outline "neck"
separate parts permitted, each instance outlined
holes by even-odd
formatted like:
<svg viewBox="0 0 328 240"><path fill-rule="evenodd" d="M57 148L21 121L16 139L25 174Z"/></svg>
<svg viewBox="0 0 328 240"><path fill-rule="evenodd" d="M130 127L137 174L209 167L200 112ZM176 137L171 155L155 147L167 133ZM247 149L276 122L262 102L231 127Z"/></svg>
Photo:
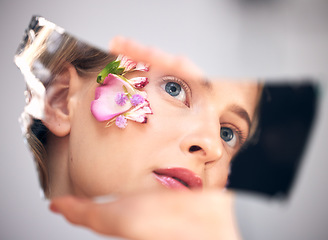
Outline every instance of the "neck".
<svg viewBox="0 0 328 240"><path fill-rule="evenodd" d="M52 134L47 137L47 144L46 148L47 152L47 165L49 180L49 190L47 196L49 198L71 194L72 194L71 182L69 177L68 170L68 161L69 157L68 150L68 146L69 136L62 137L58 137Z"/></svg>

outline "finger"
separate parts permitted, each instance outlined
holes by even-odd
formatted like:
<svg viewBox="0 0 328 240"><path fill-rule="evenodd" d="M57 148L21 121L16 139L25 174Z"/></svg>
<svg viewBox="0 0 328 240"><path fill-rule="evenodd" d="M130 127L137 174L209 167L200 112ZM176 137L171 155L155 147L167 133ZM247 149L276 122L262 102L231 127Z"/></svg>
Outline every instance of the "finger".
<svg viewBox="0 0 328 240"><path fill-rule="evenodd" d="M143 62L148 64L155 68L160 69L162 72L172 74L182 78L198 78L203 76L202 71L188 59L185 57L179 56L175 56L167 53L159 49L151 47L147 47L136 42L132 40L127 39L123 37L119 36L114 38L111 42L110 47L111 52L115 54L122 54L127 56L135 61L139 62Z"/></svg>
<svg viewBox="0 0 328 240"><path fill-rule="evenodd" d="M110 44L110 51L115 54L122 54L127 56L138 62L142 62L150 64L153 66L160 66L165 68L169 68L173 65L171 63L173 60L173 56L160 50L155 48L147 47L133 40L127 39L120 36L113 39Z"/></svg>
<svg viewBox="0 0 328 240"><path fill-rule="evenodd" d="M53 212L58 213L64 215L66 219L72 223L80 225L83 224L82 220L84 220L83 216L85 215L86 211L86 207L89 202L89 200L85 199L78 199L74 197L70 196L66 196L68 197L62 197L53 199L49 207Z"/></svg>
<svg viewBox="0 0 328 240"><path fill-rule="evenodd" d="M62 197L54 199L52 201L50 208L52 211L63 215L68 221L74 224L84 226L89 228L99 233L108 235L121 236L125 235L124 231L124 227L121 227L120 215L117 211L120 209L110 203L102 204L95 203L90 200L86 199L81 199L69 196L70 197Z"/></svg>

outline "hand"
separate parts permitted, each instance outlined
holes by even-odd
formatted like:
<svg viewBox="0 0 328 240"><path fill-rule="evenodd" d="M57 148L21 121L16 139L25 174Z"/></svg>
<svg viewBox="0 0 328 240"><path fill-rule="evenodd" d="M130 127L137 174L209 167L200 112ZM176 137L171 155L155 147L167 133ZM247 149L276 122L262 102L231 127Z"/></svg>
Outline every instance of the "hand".
<svg viewBox="0 0 328 240"><path fill-rule="evenodd" d="M177 56L167 53L156 48L151 47L147 47L136 42L122 37L114 37L109 46L110 52L117 55L121 54L127 56L133 60L137 62L142 62L151 65L151 67L161 71L169 75L173 75L180 78L184 79L193 78L201 78L204 76L201 70L195 65L187 58L182 56Z"/></svg>
<svg viewBox="0 0 328 240"><path fill-rule="evenodd" d="M150 239L189 239L239 239L233 212L233 197L231 193L223 193L215 191L196 192L180 191L182 192L170 191L161 192L141 193L130 195L126 195L113 202L105 203L96 203L87 199L80 199L70 196L53 199L50 208L53 211L64 215L71 223L84 226L102 234L121 237L131 239L141 239L145 240Z"/></svg>
<svg viewBox="0 0 328 240"><path fill-rule="evenodd" d="M72 197L65 197L53 199L50 209L65 216L72 223L87 227L99 233L112 236L117 236L130 239L159 239L233 239L239 239L237 230L234 218L231 193L224 193L217 191L191 192L186 191L166 191L162 192L152 192L121 196L117 201L99 204L87 199L80 199ZM149 64L151 67L161 71L166 74L173 75L179 78L203 78L202 72L186 58L172 55L153 48L143 46L131 40L128 40L121 37L116 37L111 44L111 52L115 54L123 54L135 61Z"/></svg>

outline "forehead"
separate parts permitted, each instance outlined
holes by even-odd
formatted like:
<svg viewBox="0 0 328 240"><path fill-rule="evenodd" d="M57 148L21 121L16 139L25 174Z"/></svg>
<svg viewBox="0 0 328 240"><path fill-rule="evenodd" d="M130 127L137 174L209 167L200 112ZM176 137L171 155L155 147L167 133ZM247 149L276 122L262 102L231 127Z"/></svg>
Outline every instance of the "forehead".
<svg viewBox="0 0 328 240"><path fill-rule="evenodd" d="M214 78L207 80L196 80L194 83L199 86L200 94L207 97L210 102L218 108L223 111L229 108L241 108L245 110L249 115L251 120L258 102L260 91L259 83L258 83L253 79L237 80L239 81L220 78Z"/></svg>
<svg viewBox="0 0 328 240"><path fill-rule="evenodd" d="M151 68L149 72L138 72L138 76L144 76L158 78L165 75L174 75L186 82L191 89L193 101L201 102L211 108L213 107L220 111L231 110L242 109L246 111L249 116L250 120L252 120L257 105L259 101L260 91L260 83L255 79L239 79L217 78L208 78L198 75L191 75L193 74L186 75L184 71L183 74L175 74L176 72L172 74L156 69ZM137 77L136 73L127 74L127 77Z"/></svg>

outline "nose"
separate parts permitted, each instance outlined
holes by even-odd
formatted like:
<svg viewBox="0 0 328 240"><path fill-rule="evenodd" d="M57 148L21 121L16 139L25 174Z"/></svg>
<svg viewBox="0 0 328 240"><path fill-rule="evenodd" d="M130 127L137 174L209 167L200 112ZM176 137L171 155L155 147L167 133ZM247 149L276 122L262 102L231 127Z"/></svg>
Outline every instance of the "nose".
<svg viewBox="0 0 328 240"><path fill-rule="evenodd" d="M181 151L185 154L193 157L205 163L217 161L222 157L223 153L223 147L222 142L220 136L220 126L216 125L217 126L211 126L211 124L207 124L202 122L197 126L194 125L192 129L185 135L181 141L180 146Z"/></svg>

